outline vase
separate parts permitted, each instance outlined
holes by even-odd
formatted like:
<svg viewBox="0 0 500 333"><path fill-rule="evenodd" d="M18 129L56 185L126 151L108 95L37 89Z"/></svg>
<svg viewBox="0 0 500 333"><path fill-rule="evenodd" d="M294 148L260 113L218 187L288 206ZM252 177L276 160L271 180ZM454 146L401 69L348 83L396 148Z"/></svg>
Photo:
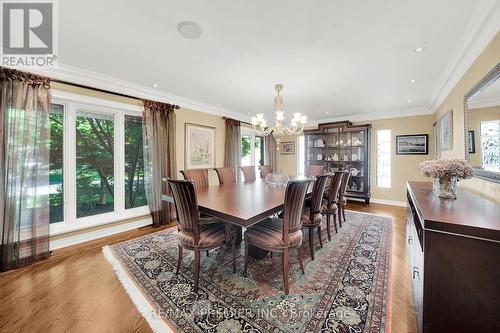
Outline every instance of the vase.
<svg viewBox="0 0 500 333"><path fill-rule="evenodd" d="M456 199L457 187L457 177L453 176L454 177L446 178L434 178L433 185L433 190L434 194L441 198L454 199Z"/></svg>

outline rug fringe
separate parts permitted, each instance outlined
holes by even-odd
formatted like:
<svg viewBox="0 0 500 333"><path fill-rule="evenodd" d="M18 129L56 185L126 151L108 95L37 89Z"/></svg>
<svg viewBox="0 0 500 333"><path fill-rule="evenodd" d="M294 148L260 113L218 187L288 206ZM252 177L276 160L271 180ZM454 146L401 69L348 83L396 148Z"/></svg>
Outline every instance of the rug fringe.
<svg viewBox="0 0 500 333"><path fill-rule="evenodd" d="M120 263L115 257L110 247L106 245L102 249L103 254L104 256L112 266L119 280L140 313L148 323L153 332L158 333L172 333L174 332L162 318L155 318L152 316L156 310L139 289L126 272Z"/></svg>

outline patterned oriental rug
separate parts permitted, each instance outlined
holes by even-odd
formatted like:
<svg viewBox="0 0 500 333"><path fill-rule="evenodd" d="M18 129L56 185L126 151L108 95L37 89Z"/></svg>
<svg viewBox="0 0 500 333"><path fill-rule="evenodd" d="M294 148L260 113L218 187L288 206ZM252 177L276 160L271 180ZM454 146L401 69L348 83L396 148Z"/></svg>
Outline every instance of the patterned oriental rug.
<svg viewBox="0 0 500 333"><path fill-rule="evenodd" d="M209 257L202 253L201 264L200 289L198 295L193 293L193 252L185 251L179 275L175 275L177 252L176 227L103 248L104 255L110 261L122 284L143 316L155 332L350 332L390 332L390 324L388 317L392 232L392 219L385 217L349 211L345 213L348 220L329 243L324 230L322 249L317 242L315 260L310 260L306 230L304 230L303 254L306 274L301 274L295 250L290 252L290 295L284 295L281 268L281 258L279 254L259 260L250 260L248 277L242 276L243 256L238 257L238 270L236 274L232 273L230 247L212 250ZM245 246L239 249L241 255ZM315 241L319 242L315 233Z"/></svg>

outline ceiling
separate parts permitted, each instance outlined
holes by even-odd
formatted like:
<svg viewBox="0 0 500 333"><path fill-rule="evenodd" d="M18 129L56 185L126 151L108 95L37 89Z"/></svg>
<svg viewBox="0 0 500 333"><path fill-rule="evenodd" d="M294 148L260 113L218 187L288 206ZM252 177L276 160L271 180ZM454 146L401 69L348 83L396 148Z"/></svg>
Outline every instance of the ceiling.
<svg viewBox="0 0 500 333"><path fill-rule="evenodd" d="M436 88L468 26L477 18L477 6L484 1L456 0L371 0L265 1L222 0L216 1L168 0L135 1L111 0L59 0L59 63L106 75L161 92L182 96L239 116L264 112L268 118L273 118L274 83L283 83L284 108L290 120L291 112L303 112L311 120L320 121L332 118L384 114L398 114L428 111ZM197 39L186 39L177 32L177 24L182 21L195 21L202 27L202 36ZM425 47L424 52L413 52L419 46Z"/></svg>

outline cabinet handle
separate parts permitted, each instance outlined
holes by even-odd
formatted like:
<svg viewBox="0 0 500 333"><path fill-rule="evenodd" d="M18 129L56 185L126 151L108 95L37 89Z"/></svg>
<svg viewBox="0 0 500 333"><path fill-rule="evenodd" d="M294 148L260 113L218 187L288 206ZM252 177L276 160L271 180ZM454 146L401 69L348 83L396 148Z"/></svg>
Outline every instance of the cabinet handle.
<svg viewBox="0 0 500 333"><path fill-rule="evenodd" d="M415 279L417 277L420 281L419 271L418 267L413 267L413 269L412 278Z"/></svg>
<svg viewBox="0 0 500 333"><path fill-rule="evenodd" d="M412 240L412 236L409 236L408 239L408 244L411 244Z"/></svg>

